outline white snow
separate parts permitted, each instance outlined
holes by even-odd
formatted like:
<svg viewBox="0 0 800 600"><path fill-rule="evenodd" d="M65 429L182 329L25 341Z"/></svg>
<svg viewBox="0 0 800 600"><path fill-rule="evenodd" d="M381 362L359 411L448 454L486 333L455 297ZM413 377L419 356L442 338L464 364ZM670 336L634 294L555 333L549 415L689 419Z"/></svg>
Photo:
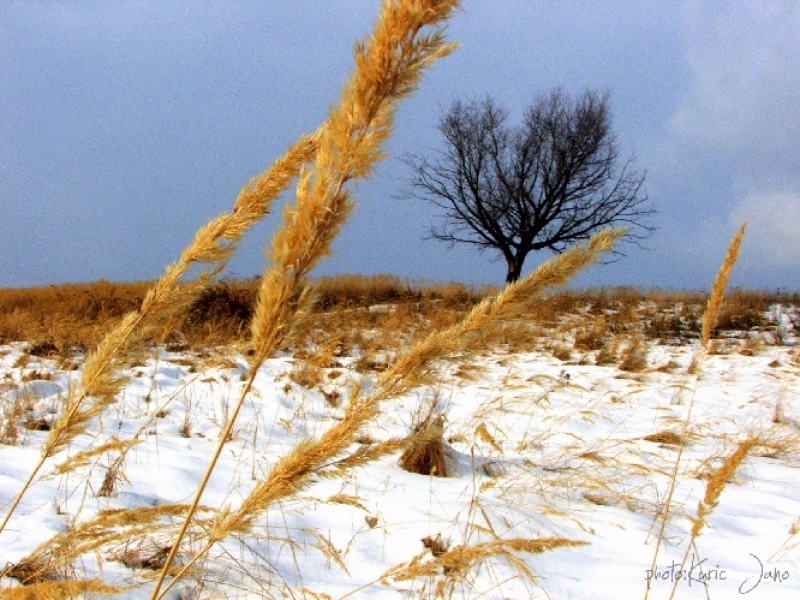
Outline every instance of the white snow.
<svg viewBox="0 0 800 600"><path fill-rule="evenodd" d="M707 356L698 375L686 373L698 346L649 346L646 371L626 374L615 367L561 361L548 354L490 351L473 360L469 378L458 375L458 365L443 364L441 385L386 404L382 416L363 433L376 441L407 434L421 405L437 396L444 407L456 477L440 478L403 472L397 454L350 473L346 478L318 481L298 496L270 508L250 534L230 538L213 549L201 576L188 577L169 592L168 598L432 598L445 574L408 580L380 580L389 569L413 559L433 560L422 539L439 540L449 548L506 539L564 538L586 543L535 554L513 553L535 577L532 581L498 555L476 565L452 590L454 598L567 599L645 598L668 598L683 557L688 554L675 598L800 599L800 359L793 347L766 345L752 356L733 354ZM130 370L132 378L117 403L66 451L46 463L44 473L81 450L116 437L127 440L141 431L141 441L127 456L124 481L111 498L95 497L112 456L66 475L40 478L28 491L0 538L0 566L17 562L53 536L90 519L98 510L190 502L241 385L247 358L222 349L210 355L170 352L155 348L147 362ZM320 391L302 388L288 378L294 359L286 355L266 361L201 501L210 507L237 506L269 469L303 438L317 436L341 418L342 408L330 405ZM24 344L0 346L0 375L4 406L21 393L34 416L52 420L69 385L79 380L80 370L62 372L54 361L32 357L23 362ZM3 514L35 464L47 432L22 429L18 444L0 446L0 506ZM690 530L709 475L748 436L762 439L729 481L694 546L688 548ZM153 572L129 569L118 561L124 548L88 555L75 568L77 574L116 584L145 583L126 592L126 598L148 599ZM682 433L687 417L690 421L661 545L655 544L679 446L642 439L662 432ZM364 376L346 366L329 369L325 390L346 389ZM482 424L494 443L475 433ZM17 585L16 580L2 578L2 587Z"/></svg>

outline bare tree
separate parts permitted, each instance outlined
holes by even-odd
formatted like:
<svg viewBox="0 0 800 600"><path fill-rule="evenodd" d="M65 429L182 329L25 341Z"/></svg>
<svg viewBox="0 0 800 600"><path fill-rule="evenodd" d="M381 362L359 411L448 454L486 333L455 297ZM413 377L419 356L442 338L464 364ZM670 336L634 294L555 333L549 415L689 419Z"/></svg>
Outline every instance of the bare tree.
<svg viewBox="0 0 800 600"><path fill-rule="evenodd" d="M559 89L539 99L526 110L522 126L507 126L507 113L490 98L480 103L455 103L441 119L438 128L445 140L445 149L428 158L420 155L407 155L405 160L413 169L411 195L431 202L444 211L444 225L431 231L431 237L452 243L461 242L499 251L507 262L507 282L517 281L528 253L546 248L559 253L574 243L587 239L596 231L609 225L629 225L628 241L639 240L652 231L646 221L654 212L642 187L644 177L633 170L631 157L619 165L619 148L610 126L608 95L590 91L577 98L571 98Z"/></svg>

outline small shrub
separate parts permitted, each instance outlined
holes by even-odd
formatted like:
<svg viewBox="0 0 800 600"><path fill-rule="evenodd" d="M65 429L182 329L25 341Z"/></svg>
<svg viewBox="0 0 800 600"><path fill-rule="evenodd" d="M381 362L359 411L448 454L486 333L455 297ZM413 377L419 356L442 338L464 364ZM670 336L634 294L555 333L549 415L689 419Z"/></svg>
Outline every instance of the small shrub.
<svg viewBox="0 0 800 600"><path fill-rule="evenodd" d="M196 341L211 336L219 336L223 339L228 340L237 338L243 331L247 331L248 325L252 317L255 297L253 286L247 285L237 285L232 282L223 281L204 290L190 308L183 324L183 332L189 337Z"/></svg>

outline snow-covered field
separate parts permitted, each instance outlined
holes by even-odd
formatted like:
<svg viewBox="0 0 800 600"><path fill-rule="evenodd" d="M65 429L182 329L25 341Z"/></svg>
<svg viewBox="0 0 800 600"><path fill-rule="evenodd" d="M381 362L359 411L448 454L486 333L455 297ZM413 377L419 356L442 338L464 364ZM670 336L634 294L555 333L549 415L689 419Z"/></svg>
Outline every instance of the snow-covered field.
<svg viewBox="0 0 800 600"><path fill-rule="evenodd" d="M398 467L399 452L352 471L343 478L317 481L298 496L269 508L251 531L231 536L213 548L207 560L170 591L169 598L435 598L437 590L452 598L564 599L669 598L674 583L676 598L800 599L800 357L790 338L785 346L765 345L749 356L738 353L705 356L698 369L688 373L698 345L648 345L646 369L635 373L595 364L589 351L564 362L547 353L487 351L463 365L444 363L439 385L385 404L382 416L363 432L362 444L408 435L422 409L434 401L443 415L453 476L445 478L409 473ZM111 495L99 496L107 470L119 452L93 457L88 464L61 476L49 474L33 484L0 536L0 565L16 565L39 547L44 554L53 536L75 530L104 510L190 502L241 386L247 359L231 350L169 352L160 347L129 372L132 378L118 402L63 452L45 464L45 475L77 452L114 438L140 441L126 453L122 478ZM237 506L273 465L304 438L317 436L341 419L343 398L359 380L368 390L372 376L359 374L346 359L323 371L323 384L307 390L288 377L296 362L288 354L266 361L201 501L207 507ZM4 407L23 406L20 423L51 422L67 390L81 375L55 360L26 356L24 344L0 346L0 379ZM145 568L161 554L171 529L103 544L62 572L130 588L120 597L148 599L156 571ZM0 445L0 504L3 514L33 468L48 432L21 427L15 445ZM692 545L689 532L710 478L742 441L759 438L728 482ZM541 539L580 542L530 554L519 540ZM421 575L405 579L401 573L411 560ZM447 563L473 549L472 562ZM666 527L660 532L666 499L670 498ZM18 585L15 579L3 577L2 588Z"/></svg>

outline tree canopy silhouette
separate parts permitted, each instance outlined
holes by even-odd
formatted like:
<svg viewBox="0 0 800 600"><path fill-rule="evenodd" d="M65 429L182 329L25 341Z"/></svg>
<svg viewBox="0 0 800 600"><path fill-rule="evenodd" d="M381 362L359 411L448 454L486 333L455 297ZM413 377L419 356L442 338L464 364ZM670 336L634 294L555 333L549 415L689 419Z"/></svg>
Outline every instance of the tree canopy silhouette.
<svg viewBox="0 0 800 600"><path fill-rule="evenodd" d="M620 163L620 151L611 127L608 95L589 90L574 99L558 89L536 100L525 112L522 125L508 126L508 113L490 98L481 102L463 103L457 100L439 122L438 128L444 138L444 149L429 157L417 154L406 155L405 162L412 167L411 195L428 201L443 210L444 221L440 228L431 228L431 237L451 243L465 243L499 251L507 263L507 283L519 279L524 261L530 252L545 249L560 252L607 226L630 226L626 238L630 241L640 240L653 230L646 222L654 212L643 189L644 175L634 171L632 157Z"/></svg>

